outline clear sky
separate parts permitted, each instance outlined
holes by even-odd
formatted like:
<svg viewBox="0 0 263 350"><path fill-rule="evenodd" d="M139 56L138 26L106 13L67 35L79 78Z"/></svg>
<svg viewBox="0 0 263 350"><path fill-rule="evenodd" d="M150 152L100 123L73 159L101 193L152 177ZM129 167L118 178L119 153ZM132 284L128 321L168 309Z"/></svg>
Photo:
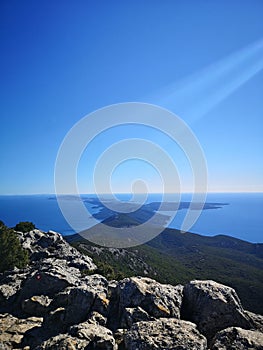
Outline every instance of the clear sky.
<svg viewBox="0 0 263 350"><path fill-rule="evenodd" d="M148 102L168 108L186 122L198 138L206 156L208 169L208 190L215 192L252 191L263 191L263 0L170 0L83 1L55 0L0 0L0 34L1 42L0 69L1 159L0 163L1 171L0 194L54 193L54 166L58 149L65 135L75 123L90 112L110 104L133 101ZM92 169L101 152L114 142L131 137L146 138L160 144L168 153L172 153L183 181L182 191L189 191L191 181L190 166L183 158L176 146L159 133L142 127L130 127L124 126L101 135L88 146L81 160L78 171L79 187L82 193L92 192ZM160 191L158 172L140 160L133 160L117 167L112 179L113 189L117 192L127 192L133 177L141 177L150 182L151 191Z"/></svg>

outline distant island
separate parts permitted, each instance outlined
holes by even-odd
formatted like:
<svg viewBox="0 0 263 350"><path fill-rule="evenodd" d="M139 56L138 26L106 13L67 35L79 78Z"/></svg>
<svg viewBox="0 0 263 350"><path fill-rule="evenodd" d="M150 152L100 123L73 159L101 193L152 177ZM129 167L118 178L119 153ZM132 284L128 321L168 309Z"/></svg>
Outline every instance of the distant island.
<svg viewBox="0 0 263 350"><path fill-rule="evenodd" d="M80 197L73 195L61 195L60 198L67 201L83 201L83 203L87 203L92 204L92 209L99 209L95 213L90 213L93 217L99 221L106 220L105 222L106 224L108 218L118 214L119 209L123 209L124 206L129 213L128 216L133 219L137 221L137 225L141 224L147 221L156 214L156 211L158 211L158 215L156 221L161 225L165 225L170 218L169 212L174 213L172 212L185 209L196 210L214 210L219 209L230 204L228 203L210 202L202 203L193 203L190 201L183 201L179 203L173 202L164 202L156 201L144 204L141 205L139 209L136 210L137 206L137 203L120 201L116 201L110 200L106 197L101 200L99 198L86 196L84 195ZM110 204L115 210L109 209L104 203ZM51 200L55 200L58 198L56 196L52 196L48 198Z"/></svg>

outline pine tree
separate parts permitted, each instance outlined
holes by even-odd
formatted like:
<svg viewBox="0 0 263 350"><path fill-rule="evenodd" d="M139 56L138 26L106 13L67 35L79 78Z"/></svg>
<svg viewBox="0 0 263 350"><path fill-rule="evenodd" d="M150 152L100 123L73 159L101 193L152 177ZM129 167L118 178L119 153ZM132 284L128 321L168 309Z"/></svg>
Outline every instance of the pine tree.
<svg viewBox="0 0 263 350"><path fill-rule="evenodd" d="M2 221L0 221L0 272L4 272L4 271L13 269L15 267L19 268L23 268L27 265L29 261L29 257L28 253L21 245L17 235L13 230L6 227Z"/></svg>
<svg viewBox="0 0 263 350"><path fill-rule="evenodd" d="M20 222L16 225L14 229L16 230L14 231L22 232L24 233L29 232L35 229L35 225L31 222L26 221L24 222Z"/></svg>

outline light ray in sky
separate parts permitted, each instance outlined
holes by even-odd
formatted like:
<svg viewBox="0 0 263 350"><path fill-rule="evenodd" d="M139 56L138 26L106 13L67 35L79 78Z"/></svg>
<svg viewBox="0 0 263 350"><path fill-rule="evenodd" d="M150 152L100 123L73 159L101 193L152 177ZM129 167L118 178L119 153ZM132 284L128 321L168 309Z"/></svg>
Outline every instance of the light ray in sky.
<svg viewBox="0 0 263 350"><path fill-rule="evenodd" d="M228 56L204 69L188 77L165 88L160 92L154 96L150 97L151 102L166 107L187 120L191 123L198 120L213 108L263 69L263 38L246 47Z"/></svg>

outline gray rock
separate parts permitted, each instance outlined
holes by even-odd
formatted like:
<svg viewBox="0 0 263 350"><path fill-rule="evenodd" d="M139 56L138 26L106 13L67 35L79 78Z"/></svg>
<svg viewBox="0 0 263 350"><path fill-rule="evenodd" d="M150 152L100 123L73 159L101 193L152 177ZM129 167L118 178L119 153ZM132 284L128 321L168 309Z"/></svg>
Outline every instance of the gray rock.
<svg viewBox="0 0 263 350"><path fill-rule="evenodd" d="M112 292L111 302L112 306L111 311L114 316L113 321L117 319L121 320L126 308L133 308L140 307L152 317L173 317L180 318L180 310L182 302L183 288L181 285L175 286L161 284L152 279L145 277L134 277L130 278L126 278L118 283L117 287ZM113 329L120 328L122 325L112 322Z"/></svg>
<svg viewBox="0 0 263 350"><path fill-rule="evenodd" d="M106 278L98 274L93 274L95 275L87 276L82 281L82 283L85 283L90 291L94 293L95 297L94 304L92 308L92 311L96 311L104 316L108 316L109 308L109 302L108 286L108 282Z"/></svg>
<svg viewBox="0 0 263 350"><path fill-rule="evenodd" d="M30 315L33 316L43 316L48 313L50 309L49 306L52 300L49 297L41 295L39 296L33 296L29 299L24 300L22 303L22 309L25 313Z"/></svg>
<svg viewBox="0 0 263 350"><path fill-rule="evenodd" d="M250 319L243 309L239 299L234 289L209 280L207 281L192 281L184 287L183 318L193 322L197 325L200 332L210 339L219 331L231 326L236 326L244 328L252 328L252 323Z"/></svg>
<svg viewBox="0 0 263 350"><path fill-rule="evenodd" d="M104 349L114 350L118 348L127 350L176 349L207 349L205 336L215 349L242 349L249 348L260 349L259 345L262 340L262 333L257 332L263 329L263 316L244 311L235 290L212 281L192 281L184 287L180 286L163 285L149 278L141 277L127 278L121 281L109 281L101 275L86 275L86 271L92 271L96 267L90 258L82 255L65 241L60 234L50 231L46 233L37 230L26 233L19 233L20 240L25 248L30 252L31 263L26 269L9 271L0 275L0 312L9 314L0 315L0 350L20 348L31 349ZM181 316L189 321L179 320ZM27 317L27 315L44 317Z"/></svg>
<svg viewBox="0 0 263 350"><path fill-rule="evenodd" d="M89 341L84 339L82 340L78 338L73 337L67 334L61 334L47 340L41 344L34 348L34 350L81 350L86 349L89 344Z"/></svg>
<svg viewBox="0 0 263 350"><path fill-rule="evenodd" d="M11 349L20 348L21 346L22 339L25 333L29 330L36 327L40 327L42 323L43 319L41 318L32 317L25 319L19 319L9 314L0 314L0 343L3 349Z"/></svg>
<svg viewBox="0 0 263 350"><path fill-rule="evenodd" d="M31 345L35 345L40 339L44 340L57 335L58 334L67 332L68 327L89 320L89 323L92 323L96 325L106 325L106 319L103 315L107 314L108 301L107 296L107 287L108 283L106 279L99 275L91 275L93 276L88 276L83 280L81 280L79 286L68 287L55 295L52 301L49 305L50 312L44 316L43 326L41 330L42 335L38 332L29 332L29 341Z"/></svg>
<svg viewBox="0 0 263 350"><path fill-rule="evenodd" d="M21 270L15 269L0 275L0 312L8 312L21 316L24 311L32 314L29 308L32 303L25 301L35 296L41 295L50 297L70 286L76 286L81 284L82 271L93 271L96 267L91 258L84 256L74 248L67 243L60 234L52 231L46 233L39 230L34 230L26 233L18 232L18 236L23 247L28 250L30 254L31 264L25 269ZM40 309L39 307L35 314L40 316ZM21 309L22 303L27 309Z"/></svg>
<svg viewBox="0 0 263 350"><path fill-rule="evenodd" d="M6 343L0 342L0 350L13 350L13 346L9 343L10 344Z"/></svg>
<svg viewBox="0 0 263 350"><path fill-rule="evenodd" d="M107 318L103 316L99 313L96 311L94 311L89 315L88 322L91 323L102 326L106 326L107 320Z"/></svg>
<svg viewBox="0 0 263 350"><path fill-rule="evenodd" d="M161 318L157 320L146 322L140 322L133 324L132 328L124 335L124 339L126 350L153 350L162 349L169 350L167 349L176 350L203 350L207 349L207 342L205 337L199 333L194 324L189 322L180 320L173 318Z"/></svg>
<svg viewBox="0 0 263 350"><path fill-rule="evenodd" d="M117 350L117 346L114 338L112 332L108 329L104 327L94 323L87 321L74 326L70 327L68 333L62 334L52 337L41 344L34 349L37 350L54 350L61 349L59 350L91 349Z"/></svg>
<svg viewBox="0 0 263 350"><path fill-rule="evenodd" d="M14 304L17 297L21 289L21 287L23 283L29 275L29 269L21 271L16 269L15 270L6 272L7 273L0 274L0 312L4 313L5 312L11 312L13 309Z"/></svg>
<svg viewBox="0 0 263 350"><path fill-rule="evenodd" d="M55 294L63 290L69 286L79 285L81 282L80 280L81 274L78 269L68 266L66 260L48 258L41 261L41 264L33 264L25 270L13 271L7 273L1 276L0 281L0 312L5 312L12 313L18 316L23 316L23 312L26 311L23 307L29 298L42 295L51 297ZM38 313L37 315L42 315Z"/></svg>
<svg viewBox="0 0 263 350"><path fill-rule="evenodd" d="M89 322L85 322L80 324L70 327L69 332L69 334L78 338L88 340L89 342L90 348L96 349L113 350L117 349L117 346L112 332L108 329L102 326L98 325Z"/></svg>
<svg viewBox="0 0 263 350"><path fill-rule="evenodd" d="M216 335L212 342L211 346L211 350L245 350L249 349L254 350L263 350L263 333L258 331L252 330L245 330L241 328L237 327L230 327L223 330L216 334Z"/></svg>
<svg viewBox="0 0 263 350"><path fill-rule="evenodd" d="M75 267L81 270L86 270L91 271L96 269L96 265L93 263L92 259L87 256L83 255L73 247L67 243L59 233L53 231L43 232L36 229L26 233L18 232L19 238L21 243L24 248L28 250L31 254L31 261L38 261L44 258L52 257L51 258L66 260L73 267Z"/></svg>
<svg viewBox="0 0 263 350"><path fill-rule="evenodd" d="M123 312L122 319L120 322L120 326L123 328L129 328L133 325L131 324L142 321L148 321L153 320L153 318L149 316L149 314L144 310L140 307L135 307L137 308L125 308Z"/></svg>
<svg viewBox="0 0 263 350"><path fill-rule="evenodd" d="M55 296L51 304L52 309L56 309L45 316L44 321L44 326L51 329L56 330L57 333L65 331L69 326L82 322L88 319L89 314L94 303L95 297L94 293L84 286L80 287L71 287L67 288L63 291Z"/></svg>
<svg viewBox="0 0 263 350"><path fill-rule="evenodd" d="M52 296L67 287L79 284L80 272L76 269L72 267L68 267L66 260L48 258L43 260L40 266L33 266L31 273L27 277L21 289L20 296L21 301L32 297L36 295L43 295Z"/></svg>
<svg viewBox="0 0 263 350"><path fill-rule="evenodd" d="M262 332L263 334L263 316L258 314L257 314L247 311L244 312L247 314L251 321L253 325L253 328Z"/></svg>
<svg viewBox="0 0 263 350"><path fill-rule="evenodd" d="M127 333L127 329L117 329L114 333L114 338L119 350L126 350L125 344L124 341L125 334Z"/></svg>
<svg viewBox="0 0 263 350"><path fill-rule="evenodd" d="M63 239L62 236L58 233L51 231L45 233L37 229L36 229L29 232L24 233L22 232L17 232L21 243L23 247L24 248L28 250L31 254L39 252L56 244L61 241L62 243Z"/></svg>

